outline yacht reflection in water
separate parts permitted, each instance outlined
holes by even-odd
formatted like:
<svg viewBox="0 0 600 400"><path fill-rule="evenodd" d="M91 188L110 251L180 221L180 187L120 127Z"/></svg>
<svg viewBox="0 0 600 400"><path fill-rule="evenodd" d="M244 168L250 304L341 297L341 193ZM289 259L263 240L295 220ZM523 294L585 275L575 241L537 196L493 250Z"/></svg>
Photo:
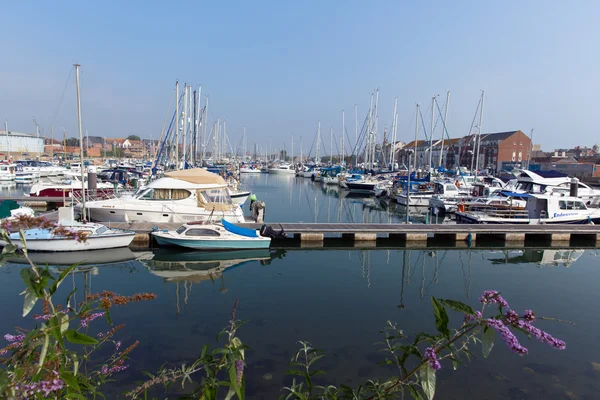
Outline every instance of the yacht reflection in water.
<svg viewBox="0 0 600 400"><path fill-rule="evenodd" d="M502 252L503 256L501 257L497 257L497 253L491 253L489 254L495 256L487 258L494 264L509 264L532 263L541 266L559 266L570 267L584 254L585 250L581 249L526 249L524 250L507 250Z"/></svg>
<svg viewBox="0 0 600 400"><path fill-rule="evenodd" d="M183 285L184 304L187 305L189 294L194 283L200 283L204 281L210 281L214 283L219 279L221 285L220 290L223 294L227 292L224 273L245 265L251 264L257 261L262 265L269 265L274 258L284 258L286 250L275 250L263 249L207 252L208 251L175 251L171 249L163 248L151 253L149 252L137 259L147 266L151 274L161 277L166 282L175 283L176 305L177 314L180 314L180 284Z"/></svg>

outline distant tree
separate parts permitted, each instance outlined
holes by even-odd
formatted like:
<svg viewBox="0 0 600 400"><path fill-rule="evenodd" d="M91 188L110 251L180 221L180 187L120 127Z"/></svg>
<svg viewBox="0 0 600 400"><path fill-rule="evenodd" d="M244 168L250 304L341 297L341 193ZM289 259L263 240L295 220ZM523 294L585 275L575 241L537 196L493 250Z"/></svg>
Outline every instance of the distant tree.
<svg viewBox="0 0 600 400"><path fill-rule="evenodd" d="M135 135L129 135L126 139L130 140L134 140L138 141L142 139L139 136Z"/></svg>
<svg viewBox="0 0 600 400"><path fill-rule="evenodd" d="M79 146L79 140L76 138L69 138L67 139L66 140L66 145L69 146Z"/></svg>

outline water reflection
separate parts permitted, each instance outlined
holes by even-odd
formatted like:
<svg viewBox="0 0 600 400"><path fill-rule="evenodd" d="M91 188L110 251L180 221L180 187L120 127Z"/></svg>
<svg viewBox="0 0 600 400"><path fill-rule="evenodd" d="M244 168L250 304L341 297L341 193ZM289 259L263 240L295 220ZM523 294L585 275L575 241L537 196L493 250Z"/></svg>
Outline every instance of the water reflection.
<svg viewBox="0 0 600 400"><path fill-rule="evenodd" d="M336 185L326 185L303 178L290 176L263 174L248 174L242 176L242 184L258 194L259 200L266 202L266 220L272 222L289 222L372 223L393 223L404 222L405 218L404 208L388 199L378 199L369 195L353 193L341 189ZM415 210L411 210L411 220L415 222L423 222L426 217Z"/></svg>

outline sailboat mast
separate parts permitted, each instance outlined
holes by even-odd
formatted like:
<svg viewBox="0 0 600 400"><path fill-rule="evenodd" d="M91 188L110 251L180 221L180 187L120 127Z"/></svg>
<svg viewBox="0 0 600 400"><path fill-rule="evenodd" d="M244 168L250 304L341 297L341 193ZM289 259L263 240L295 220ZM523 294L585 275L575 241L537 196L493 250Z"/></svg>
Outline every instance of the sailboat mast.
<svg viewBox="0 0 600 400"><path fill-rule="evenodd" d="M303 157L302 140L302 136L300 136L300 163L303 163Z"/></svg>
<svg viewBox="0 0 600 400"><path fill-rule="evenodd" d="M77 102L78 124L79 133L80 155L80 169L81 173L82 195L82 220L86 221L86 206L85 183L84 167L83 148L83 136L82 123L81 112L80 91L79 64L74 64L75 68L76 76L76 88Z"/></svg>
<svg viewBox="0 0 600 400"><path fill-rule="evenodd" d="M193 132L191 144L191 151L190 162L194 167L195 161L197 146L197 139L198 117L197 108L199 107L197 99L197 92L195 89L193 92L193 122L194 120L193 128Z"/></svg>
<svg viewBox="0 0 600 400"><path fill-rule="evenodd" d="M366 162L365 166L367 169L371 169L371 157L372 135L372 126L373 98L373 94L371 94L370 99L369 111L368 118L368 132L366 152Z"/></svg>
<svg viewBox="0 0 600 400"><path fill-rule="evenodd" d="M294 161L294 137L292 132L291 139L291 162L293 165Z"/></svg>
<svg viewBox="0 0 600 400"><path fill-rule="evenodd" d="M243 134L244 148L244 153L242 159L244 162L246 158L247 144L246 131L246 127L244 126Z"/></svg>
<svg viewBox="0 0 600 400"><path fill-rule="evenodd" d="M416 127L415 132L414 151L414 166L416 172L417 166L417 151L418 125L420 113L419 103L416 106ZM409 176L410 174L410 169L409 171Z"/></svg>
<svg viewBox="0 0 600 400"><path fill-rule="evenodd" d="M439 162L439 167L443 167L444 142L444 134L447 133L447 128L446 130L449 105L450 97L450 91L447 91L447 94L445 108L443 123L443 127L441 141L441 148ZM450 143L450 146L452 146L452 143Z"/></svg>
<svg viewBox="0 0 600 400"><path fill-rule="evenodd" d="M175 147L174 151L175 157L174 155L175 161L175 169L178 170L179 168L179 85L177 80L176 85L176 99L175 97L176 105L176 111L175 128L176 132L175 139Z"/></svg>
<svg viewBox="0 0 600 400"><path fill-rule="evenodd" d="M430 142L429 153L428 170L430 171L432 167L432 161L433 141L434 119L434 114L435 102L436 98L434 95L432 98L431 113L430 134L429 140Z"/></svg>
<svg viewBox="0 0 600 400"><path fill-rule="evenodd" d="M379 93L379 89L376 90L375 112L375 118L374 131L372 143L372 156L371 161L374 168L374 165L376 161L376 146L378 130L378 105Z"/></svg>
<svg viewBox="0 0 600 400"><path fill-rule="evenodd" d="M185 165L186 161L187 141L187 132L188 110L188 100L189 86L184 85L184 101L183 105L184 105L182 113L183 123L183 144L182 149L183 161L182 166L183 164L183 169L186 169Z"/></svg>
<svg viewBox="0 0 600 400"><path fill-rule="evenodd" d="M346 111L342 110L342 130L341 143L340 162L340 166L344 166L345 151L344 144L345 124L345 112Z"/></svg>
<svg viewBox="0 0 600 400"><path fill-rule="evenodd" d="M398 99L396 96L394 104L394 108L392 124L392 139L390 145L390 154L389 158L391 165L390 170L394 171L395 146L396 138L396 131L397 109L397 105Z"/></svg>
<svg viewBox="0 0 600 400"><path fill-rule="evenodd" d="M330 164L333 165L333 129L334 128L330 127Z"/></svg>
<svg viewBox="0 0 600 400"><path fill-rule="evenodd" d="M357 105L356 103L354 107L355 111L355 144L353 152L354 154L354 151L358 151L358 149L356 148L358 144L358 118L357 109Z"/></svg>
<svg viewBox="0 0 600 400"><path fill-rule="evenodd" d="M479 156L481 140L482 128L483 109L484 107L484 98L485 92L486 91L482 90L481 97L481 106L479 120L479 126L477 140L477 146L476 150L477 154L476 159L475 173L475 177L477 177L479 168Z"/></svg>
<svg viewBox="0 0 600 400"><path fill-rule="evenodd" d="M316 150L316 154L315 163L318 165L320 161L319 158L321 136L320 138L321 124L321 123L319 120L318 124L317 141Z"/></svg>

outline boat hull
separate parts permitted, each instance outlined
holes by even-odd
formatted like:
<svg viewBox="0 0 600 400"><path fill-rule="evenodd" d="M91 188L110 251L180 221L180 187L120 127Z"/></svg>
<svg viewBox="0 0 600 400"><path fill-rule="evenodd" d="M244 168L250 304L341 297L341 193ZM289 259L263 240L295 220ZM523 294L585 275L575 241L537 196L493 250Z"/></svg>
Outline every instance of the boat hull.
<svg viewBox="0 0 600 400"><path fill-rule="evenodd" d="M164 209L160 210L143 209L139 208L133 209L124 209L96 207L92 208L87 207L87 212L90 220L102 222L128 222L132 221L139 222L168 223L182 223L196 221L205 221L221 219L225 219L230 222L239 223L244 222L243 212L236 213L230 212L225 213L219 212L212 213L211 211L204 210L193 212L182 212L180 211L174 212L169 208L165 207Z"/></svg>
<svg viewBox="0 0 600 400"><path fill-rule="evenodd" d="M125 247L129 246L133 240L135 232L125 232L121 234L115 234L110 236L90 237L84 242L81 242L68 238L36 239L27 239L26 246L28 251L43 252L66 252L111 249ZM14 239L10 241L19 248L23 248L23 244L21 240ZM0 245L4 246L8 243L4 241L0 241Z"/></svg>
<svg viewBox="0 0 600 400"><path fill-rule="evenodd" d="M293 169L282 169L273 168L268 170L269 174L287 175L293 176L297 172Z"/></svg>
<svg viewBox="0 0 600 400"><path fill-rule="evenodd" d="M185 239L173 237L168 237L155 233L154 237L160 246L171 245L194 249L201 250L223 250L246 249L267 249L270 245L270 239L266 238L231 239L229 240L197 239Z"/></svg>
<svg viewBox="0 0 600 400"><path fill-rule="evenodd" d="M376 183L369 184L361 183L346 182L346 185L350 192L354 193L358 193L369 194L374 193L376 185Z"/></svg>

